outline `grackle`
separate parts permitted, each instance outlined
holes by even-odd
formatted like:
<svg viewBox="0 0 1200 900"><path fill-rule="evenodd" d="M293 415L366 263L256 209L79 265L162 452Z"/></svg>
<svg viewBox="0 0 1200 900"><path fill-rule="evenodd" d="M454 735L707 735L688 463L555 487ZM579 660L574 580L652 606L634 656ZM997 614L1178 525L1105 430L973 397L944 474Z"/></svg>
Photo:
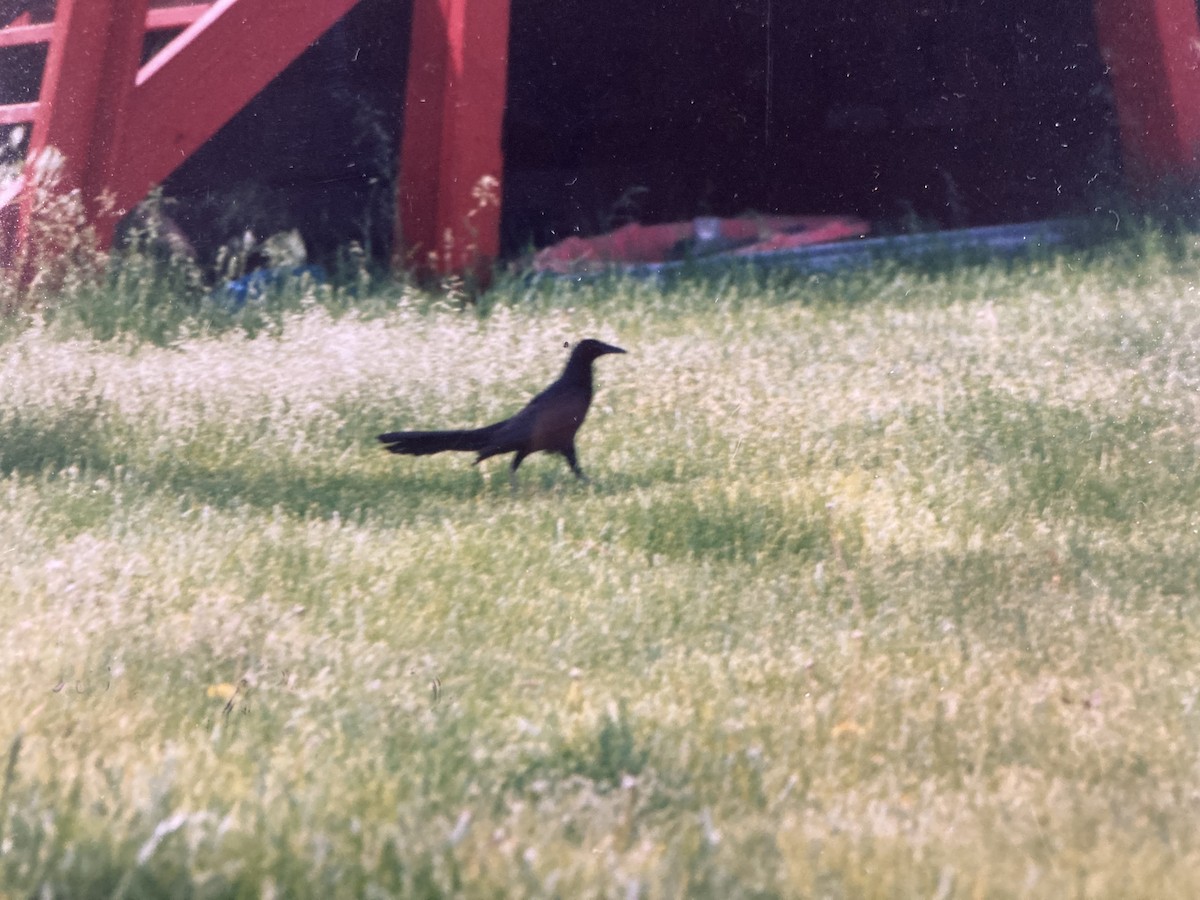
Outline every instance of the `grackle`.
<svg viewBox="0 0 1200 900"><path fill-rule="evenodd" d="M480 428L456 430L390 432L377 436L389 452L408 455L426 455L449 451L467 451L477 453L476 463L493 456L515 452L509 476L513 478L522 461L531 453L544 451L563 455L575 476L587 480L576 459L575 436L587 414L593 395L593 361L602 355L627 352L621 348L593 339L584 339L575 346L560 377L512 417Z"/></svg>

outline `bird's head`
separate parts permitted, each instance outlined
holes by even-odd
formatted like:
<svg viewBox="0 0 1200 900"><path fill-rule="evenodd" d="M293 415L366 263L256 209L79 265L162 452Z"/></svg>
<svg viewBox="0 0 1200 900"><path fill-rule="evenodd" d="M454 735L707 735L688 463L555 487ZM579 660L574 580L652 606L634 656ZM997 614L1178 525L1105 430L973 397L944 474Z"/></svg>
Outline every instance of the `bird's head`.
<svg viewBox="0 0 1200 900"><path fill-rule="evenodd" d="M603 355L610 354L622 354L627 352L623 349L596 339L587 338L581 341L574 347L571 356L572 360L578 359L584 361L589 362Z"/></svg>

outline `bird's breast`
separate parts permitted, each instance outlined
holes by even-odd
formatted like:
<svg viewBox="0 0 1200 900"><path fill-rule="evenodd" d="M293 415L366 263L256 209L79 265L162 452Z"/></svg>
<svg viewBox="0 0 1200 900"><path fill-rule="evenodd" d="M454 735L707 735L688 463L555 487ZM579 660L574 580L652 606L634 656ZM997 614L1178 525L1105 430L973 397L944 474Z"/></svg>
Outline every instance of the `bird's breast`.
<svg viewBox="0 0 1200 900"><path fill-rule="evenodd" d="M576 432L586 417L590 398L584 396L563 398L551 405L537 416L534 423L532 441L535 449L561 450L571 446Z"/></svg>

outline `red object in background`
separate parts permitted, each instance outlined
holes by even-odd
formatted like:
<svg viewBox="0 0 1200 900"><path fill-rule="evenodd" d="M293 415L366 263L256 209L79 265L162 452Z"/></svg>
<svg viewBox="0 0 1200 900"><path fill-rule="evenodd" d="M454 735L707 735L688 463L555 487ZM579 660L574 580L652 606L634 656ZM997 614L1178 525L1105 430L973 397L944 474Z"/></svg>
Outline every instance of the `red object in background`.
<svg viewBox="0 0 1200 900"><path fill-rule="evenodd" d="M137 70L145 27L147 0L58 0L30 143L29 158L38 166L57 172L57 188L65 191L79 189L93 224L105 239L115 221L111 215L102 215L95 199L109 184L118 163L119 138ZM26 190L21 201L21 240L32 215L33 192ZM58 159L50 159L50 152L58 154Z"/></svg>
<svg viewBox="0 0 1200 900"><path fill-rule="evenodd" d="M220 0L148 10L148 0L57 0L53 23L31 23L22 16L12 28L0 30L0 46L49 42L38 103L0 108L0 121L12 124L32 117L33 127L28 156L35 170L39 164L58 168L57 191L79 190L102 244L109 244L117 221L196 150L358 0ZM32 210L32 192L23 180L0 186L0 223L9 237L0 248L0 261L11 259L17 245L25 239ZM143 65L139 65L146 30L185 26L183 31ZM107 193L111 208L97 201Z"/></svg>
<svg viewBox="0 0 1200 900"><path fill-rule="evenodd" d="M148 0L57 0L53 22L34 22L26 13L0 29L0 47L49 43L39 102L0 106L0 125L33 122L29 158L33 161L53 147L62 158L58 189L80 191L103 244L109 243L117 220L193 153L287 65L358 1L346 0L220 0L147 9ZM403 144L399 156L397 258L440 271L484 270L499 253L501 134L506 92L509 0L414 0ZM0 188L0 262L9 261L27 233L33 192L20 180ZM138 67L145 30L184 28L167 46ZM111 213L95 201L103 191L112 199Z"/></svg>
<svg viewBox="0 0 1200 900"><path fill-rule="evenodd" d="M1180 178L1194 182L1200 174L1200 36L1196 0L1094 0L1094 14L1098 39L1105 62L1109 66L1124 160L1135 184L1144 187L1165 178L1169 182Z"/></svg>
<svg viewBox="0 0 1200 900"><path fill-rule="evenodd" d="M701 217L691 221L653 225L630 224L604 235L591 238L570 237L537 253L532 263L536 270L563 274L593 272L616 266L665 262L672 260L731 254L742 256L779 251L869 234L869 223L855 218L832 216L763 216L735 218Z"/></svg>
<svg viewBox="0 0 1200 900"><path fill-rule="evenodd" d="M509 0L414 0L402 143L398 163L397 196L398 229L394 253L397 263L439 273L470 272L482 277L499 252L500 192L503 169L501 135L506 98Z"/></svg>

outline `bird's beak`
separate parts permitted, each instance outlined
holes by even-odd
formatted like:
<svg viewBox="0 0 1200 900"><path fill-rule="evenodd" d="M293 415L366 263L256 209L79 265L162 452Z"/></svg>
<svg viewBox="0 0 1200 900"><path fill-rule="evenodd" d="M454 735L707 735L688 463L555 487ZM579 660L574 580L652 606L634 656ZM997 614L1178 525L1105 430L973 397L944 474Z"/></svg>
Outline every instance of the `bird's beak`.
<svg viewBox="0 0 1200 900"><path fill-rule="evenodd" d="M623 354L628 351L614 345L604 343L602 346L602 353L609 354Z"/></svg>

